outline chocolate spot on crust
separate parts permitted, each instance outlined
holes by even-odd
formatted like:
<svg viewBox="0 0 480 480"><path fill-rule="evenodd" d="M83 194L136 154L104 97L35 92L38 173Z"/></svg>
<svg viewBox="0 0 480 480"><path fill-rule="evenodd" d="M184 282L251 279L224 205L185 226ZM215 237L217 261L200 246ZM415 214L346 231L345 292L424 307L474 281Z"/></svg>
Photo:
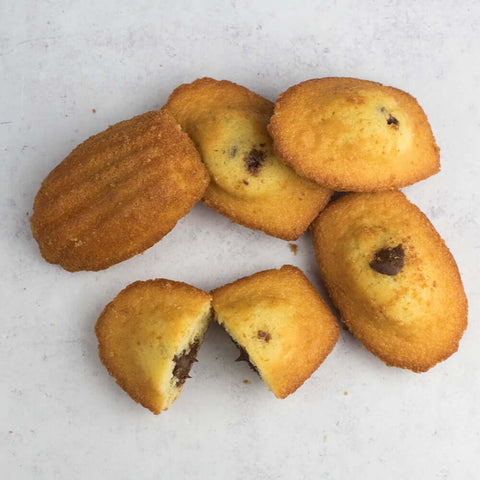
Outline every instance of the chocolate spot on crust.
<svg viewBox="0 0 480 480"><path fill-rule="evenodd" d="M246 168L249 173L254 176L258 175L259 171L263 164L265 160L265 152L253 148L245 158Z"/></svg>
<svg viewBox="0 0 480 480"><path fill-rule="evenodd" d="M238 149L239 148L235 145L231 147L229 153L232 158L236 156Z"/></svg>
<svg viewBox="0 0 480 480"><path fill-rule="evenodd" d="M245 185L249 185L249 182L248 181L244 179L243 182Z"/></svg>
<svg viewBox="0 0 480 480"><path fill-rule="evenodd" d="M196 357L199 347L199 342L200 341L196 340L189 345L189 349L184 351L179 355L175 355L173 359L175 366L173 370L173 376L177 378L176 387L182 386L187 378L190 378L189 373L193 363L197 361Z"/></svg>
<svg viewBox="0 0 480 480"><path fill-rule="evenodd" d="M270 341L271 337L271 336L269 333L262 330L259 330L257 335L259 339L263 339L267 344Z"/></svg>
<svg viewBox="0 0 480 480"><path fill-rule="evenodd" d="M404 265L404 260L405 254L402 245L400 244L392 248L384 248L379 250L374 254L374 258L369 264L372 269L381 274L392 276L396 275L400 272Z"/></svg>
<svg viewBox="0 0 480 480"><path fill-rule="evenodd" d="M386 117L387 125L391 126L392 128L397 129L399 128L399 122L397 118L393 116L393 115L387 112L387 110L384 106L380 106L382 107L379 107L380 112L386 116L388 114L388 117Z"/></svg>
<svg viewBox="0 0 480 480"><path fill-rule="evenodd" d="M387 124L392 126L393 128L398 129L399 127L399 123L398 119L393 116L390 113L389 116L387 119Z"/></svg>

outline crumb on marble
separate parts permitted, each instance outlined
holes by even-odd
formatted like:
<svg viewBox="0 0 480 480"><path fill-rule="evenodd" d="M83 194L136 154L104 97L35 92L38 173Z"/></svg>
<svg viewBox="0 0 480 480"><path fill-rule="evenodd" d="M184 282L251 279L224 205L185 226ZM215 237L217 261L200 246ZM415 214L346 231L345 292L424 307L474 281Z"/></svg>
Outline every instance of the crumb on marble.
<svg viewBox="0 0 480 480"><path fill-rule="evenodd" d="M244 384L248 384L251 382L247 379L244 379L243 382Z"/></svg>
<svg viewBox="0 0 480 480"><path fill-rule="evenodd" d="M293 254L296 255L297 255L298 249L298 245L293 243L289 243L289 247Z"/></svg>
<svg viewBox="0 0 480 480"><path fill-rule="evenodd" d="M347 396L348 396L349 392L348 394L348 391L344 391L344 395Z"/></svg>
<svg viewBox="0 0 480 480"><path fill-rule="evenodd" d="M96 113L96 109L94 107L92 110L93 115L94 114Z"/></svg>

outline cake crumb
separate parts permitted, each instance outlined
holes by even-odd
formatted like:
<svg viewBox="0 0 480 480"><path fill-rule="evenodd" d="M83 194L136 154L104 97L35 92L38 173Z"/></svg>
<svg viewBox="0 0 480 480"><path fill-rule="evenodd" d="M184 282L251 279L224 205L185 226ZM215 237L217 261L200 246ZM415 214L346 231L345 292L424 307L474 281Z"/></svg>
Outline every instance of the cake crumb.
<svg viewBox="0 0 480 480"><path fill-rule="evenodd" d="M65 114L64 117L67 118L68 118L68 114Z"/></svg>
<svg viewBox="0 0 480 480"><path fill-rule="evenodd" d="M348 391L344 391L344 395L347 396L348 396L349 392L348 394Z"/></svg>
<svg viewBox="0 0 480 480"><path fill-rule="evenodd" d="M293 254L297 256L298 248L297 244L291 243L289 243L289 247Z"/></svg>
<svg viewBox="0 0 480 480"><path fill-rule="evenodd" d="M92 110L92 113L96 114L94 113L96 113L96 109L94 107Z"/></svg>
<svg viewBox="0 0 480 480"><path fill-rule="evenodd" d="M15 432L13 430L9 430L9 434L13 434Z"/></svg>
<svg viewBox="0 0 480 480"><path fill-rule="evenodd" d="M244 384L248 384L251 382L247 379L244 379L243 382Z"/></svg>
<svg viewBox="0 0 480 480"><path fill-rule="evenodd" d="M324 442L327 443L329 439L328 435L324 435Z"/></svg>

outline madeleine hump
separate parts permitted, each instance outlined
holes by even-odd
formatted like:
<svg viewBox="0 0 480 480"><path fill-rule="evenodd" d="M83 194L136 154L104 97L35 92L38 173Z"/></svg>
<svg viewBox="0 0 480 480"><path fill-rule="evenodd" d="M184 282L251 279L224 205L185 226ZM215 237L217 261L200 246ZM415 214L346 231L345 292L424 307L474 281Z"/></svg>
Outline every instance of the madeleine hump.
<svg viewBox="0 0 480 480"><path fill-rule="evenodd" d="M348 194L331 203L312 225L312 237L321 274L330 295L348 329L362 342L364 346L387 364L420 372L428 370L457 351L460 340L467 325L467 301L457 266L453 257L443 241L426 216L399 191L389 192Z"/></svg>

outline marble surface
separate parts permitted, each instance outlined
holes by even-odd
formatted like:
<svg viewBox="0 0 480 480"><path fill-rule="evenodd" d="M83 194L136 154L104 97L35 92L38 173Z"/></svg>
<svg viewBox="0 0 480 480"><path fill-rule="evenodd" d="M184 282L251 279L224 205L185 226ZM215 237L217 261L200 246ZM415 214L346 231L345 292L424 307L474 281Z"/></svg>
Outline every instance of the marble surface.
<svg viewBox="0 0 480 480"><path fill-rule="evenodd" d="M395 2L391 1L277 2L239 1L68 1L1 1L0 30L0 139L1 157L0 196L1 322L0 345L0 478L5 479L319 479L383 478L396 479L475 479L480 451L479 261L480 257L479 204L480 165L476 143L480 129L480 5L478 1ZM123 287L135 280L162 277L185 281L207 290L247 274L288 263L300 266L319 289L321 285L308 234L299 238L296 257L285 242L234 224L199 203L166 238L143 254L101 272L68 273L43 261L28 226L32 202L43 178L80 142L109 125L162 105L174 87L202 76L231 79L273 100L287 87L305 79L327 76L351 76L379 81L406 90L418 98L429 117L441 151L442 173L403 190L429 217L457 259L469 301L469 326L455 355L422 375L385 366L343 329L337 347L313 376L292 397L278 401L247 366L234 362L236 351L222 329L212 326L181 397L170 410L157 417L133 402L115 383L98 360L93 326L104 305Z"/></svg>

